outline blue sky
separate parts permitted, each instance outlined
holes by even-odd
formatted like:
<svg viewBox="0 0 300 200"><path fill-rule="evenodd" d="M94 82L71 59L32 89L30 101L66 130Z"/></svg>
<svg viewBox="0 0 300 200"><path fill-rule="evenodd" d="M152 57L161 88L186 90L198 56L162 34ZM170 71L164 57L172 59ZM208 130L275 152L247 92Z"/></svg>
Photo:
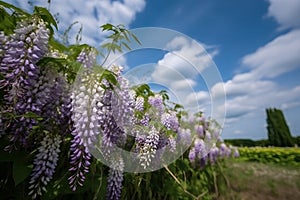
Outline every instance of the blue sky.
<svg viewBox="0 0 300 200"><path fill-rule="evenodd" d="M103 40L104 35L100 33L98 27L104 23L123 24L131 29L146 27L156 27L167 28L181 33L193 39L202 45L207 51L207 56L202 57L212 59L207 62L211 65L215 64L221 75L226 94L226 102L223 106L226 110L227 115L222 134L224 138L249 138L258 139L267 138L265 108L270 107L276 107L283 110L293 135L300 135L300 126L298 114L300 113L300 0L232 0L228 1L220 0L188 0L184 1L174 0L125 0L121 1L99 0L52 0L50 7L51 13L58 13L60 30L65 30L73 21L79 21L83 26L83 42L96 46ZM155 71L155 64L177 65L176 60L170 63L170 54L166 51L154 49L136 51L120 58L119 62L128 68L140 65L152 63ZM176 94L176 88L182 88L187 82L197 86L196 97L205 111L209 111L210 103L203 103L211 100L212 96L218 98L221 84L214 84L209 92L203 81L196 79L191 79L179 86L180 80L172 85ZM27 1L19 0L7 0L27 10L31 9ZM191 50L195 47L190 41L181 42L181 48L186 51ZM33 1L34 4L47 6L47 0L42 1ZM164 71L156 71L157 77L159 77ZM202 60L196 60L200 64L204 64Z"/></svg>

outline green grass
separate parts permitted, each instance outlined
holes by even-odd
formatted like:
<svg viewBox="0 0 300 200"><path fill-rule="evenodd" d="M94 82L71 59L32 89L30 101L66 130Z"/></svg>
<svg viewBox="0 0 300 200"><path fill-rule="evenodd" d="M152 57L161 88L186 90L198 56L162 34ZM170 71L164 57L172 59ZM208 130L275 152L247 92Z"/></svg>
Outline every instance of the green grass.
<svg viewBox="0 0 300 200"><path fill-rule="evenodd" d="M285 166L268 163L246 162L248 161L235 160L231 159L226 162L227 167L224 169L224 173L228 180L229 184L229 188L222 190L221 195L216 199L225 200L255 200L259 199L268 200L297 199L300 199L300 189L299 185L300 181L300 171L299 167L293 166Z"/></svg>

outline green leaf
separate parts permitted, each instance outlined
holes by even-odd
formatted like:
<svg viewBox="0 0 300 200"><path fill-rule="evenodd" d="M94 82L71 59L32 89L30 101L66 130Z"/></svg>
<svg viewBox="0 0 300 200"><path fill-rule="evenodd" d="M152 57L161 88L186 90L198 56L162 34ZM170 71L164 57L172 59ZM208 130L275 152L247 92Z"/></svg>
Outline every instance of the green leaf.
<svg viewBox="0 0 300 200"><path fill-rule="evenodd" d="M31 171L31 167L29 166L28 165L28 161L30 164L31 160L27 160L28 156L28 153L24 151L14 151L11 153L4 151L4 147L8 145L9 143L10 142L3 139L1 140L0 141L0 162L13 162L13 177L15 184L16 185L17 185L23 181L27 177L28 177Z"/></svg>
<svg viewBox="0 0 300 200"><path fill-rule="evenodd" d="M175 104L174 108L175 110L179 109L183 109L184 107L183 106L179 104Z"/></svg>
<svg viewBox="0 0 300 200"><path fill-rule="evenodd" d="M101 75L101 80L105 79L110 83L113 85L118 86L118 82L113 72L112 72L108 70L104 70L102 76Z"/></svg>
<svg viewBox="0 0 300 200"><path fill-rule="evenodd" d="M140 45L141 45L141 42L139 40L134 34L130 33L131 37L133 37L136 42Z"/></svg>
<svg viewBox="0 0 300 200"><path fill-rule="evenodd" d="M51 64L55 66L59 66L57 67L61 68L63 67L65 62L66 62L65 59L61 58L45 57L44 57L38 61L37 65L43 67L47 66L47 65Z"/></svg>
<svg viewBox="0 0 300 200"><path fill-rule="evenodd" d="M59 52L63 52L67 51L67 47L61 43L52 38L49 40L49 46L50 46L56 50L61 51Z"/></svg>
<svg viewBox="0 0 300 200"><path fill-rule="evenodd" d="M123 44L128 50L132 50L131 49L126 42L122 42L122 46Z"/></svg>
<svg viewBox="0 0 300 200"><path fill-rule="evenodd" d="M7 34L9 34L13 33L13 32L15 28L16 23L14 22L16 21L14 17L13 17L6 12L5 9L0 7L0 31L3 31Z"/></svg>
<svg viewBox="0 0 300 200"><path fill-rule="evenodd" d="M26 16L30 16L30 14L19 8L11 4L1 1L0 2L0 6L7 7L5 8L11 9L17 12Z"/></svg>
<svg viewBox="0 0 300 200"><path fill-rule="evenodd" d="M25 159L16 159L13 165L13 177L15 184L16 185L17 185L22 182L29 176L31 171L31 167L27 165L27 163L23 160Z"/></svg>
<svg viewBox="0 0 300 200"><path fill-rule="evenodd" d="M123 34L125 38L129 43L130 41L128 34L128 31L125 29L121 29L121 31Z"/></svg>
<svg viewBox="0 0 300 200"><path fill-rule="evenodd" d="M45 8L41 7L37 7L37 5L34 9L35 13L42 18L42 19L50 24L52 24L56 29L57 31L58 29L58 27L56 21L49 11Z"/></svg>
<svg viewBox="0 0 300 200"><path fill-rule="evenodd" d="M101 27L103 31L112 30L113 30L113 25L108 23L101 26Z"/></svg>

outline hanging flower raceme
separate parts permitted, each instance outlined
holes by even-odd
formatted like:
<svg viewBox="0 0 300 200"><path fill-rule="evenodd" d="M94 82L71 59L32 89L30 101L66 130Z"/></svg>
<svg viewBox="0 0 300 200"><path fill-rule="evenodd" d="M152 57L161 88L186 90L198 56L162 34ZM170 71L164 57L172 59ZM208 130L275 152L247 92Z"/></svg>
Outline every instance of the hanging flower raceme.
<svg viewBox="0 0 300 200"><path fill-rule="evenodd" d="M91 146L96 139L96 135L99 134L99 129L100 125L99 122L100 118L97 113L97 105L101 104L103 94L104 90L98 80L100 79L100 75L87 73L82 79L79 87L74 89L71 96L72 100L72 110L73 112L72 119L74 123L74 129L72 134L75 136L78 135L82 138L83 146L87 147Z"/></svg>
<svg viewBox="0 0 300 200"><path fill-rule="evenodd" d="M71 117L71 113L72 115L71 108L71 99L69 95L69 88L65 79L63 75L59 73L51 66L46 66L41 73L38 83L36 85L35 90L37 90L36 95L36 103L40 109L40 114L43 119L42 124L43 122L43 127L50 131L51 129L55 129L61 135L66 135L71 132L71 124L72 126Z"/></svg>
<svg viewBox="0 0 300 200"><path fill-rule="evenodd" d="M36 64L45 54L48 50L49 31L43 21L34 17L32 18L23 20L18 22L13 34L6 41L1 53L3 54L0 66L0 73L5 77L0 82L0 86L4 91L5 107L10 110L13 110L14 114L20 117L15 120L8 129L11 134L11 141L14 143L19 141L22 146L26 145L26 140L30 130L36 123L35 119L22 116L27 113L31 112L39 114L40 109L35 101L36 91L34 89L38 81L40 70Z"/></svg>
<svg viewBox="0 0 300 200"><path fill-rule="evenodd" d="M231 154L231 148L227 147L228 146L224 143L221 143L219 147L219 154L222 158L229 157Z"/></svg>
<svg viewBox="0 0 300 200"><path fill-rule="evenodd" d="M166 101L168 96L164 92L156 93L152 92L147 84L130 89L128 80L122 76L122 67L112 65L107 70L96 64L97 50L86 45L74 45L67 47L50 38L50 26L57 26L51 15L47 10L40 7L35 7L35 14L31 16L19 10L9 18L4 17L0 21L13 19L12 24L4 22L3 26L6 33L0 31L0 137L4 137L3 144L8 138L12 141L9 150L16 146L27 152L36 152L34 159L32 172L29 178L29 195L34 199L40 198L54 176L59 157L61 145L70 145L69 152L62 150L70 158L70 163L67 180L72 191L83 185L92 162L92 154L97 157L97 150L106 160L106 164L110 167L107 176L107 182L106 199L111 200L120 199L124 172L129 167L136 169L155 169L161 161L168 161L165 156L171 157L179 152L184 152L193 142L188 155L192 165L202 168L206 165L215 163L219 157L228 157L228 150L232 150L230 154L238 155L238 150L227 146L219 141L219 127L199 113L195 116L194 121L183 123L183 111L178 112L178 105L171 108L172 103ZM103 30L109 30L114 32L109 38L114 41L101 46L110 51L120 51L130 37L136 38L121 26L107 25L102 26ZM139 166L135 166L131 159L125 159L125 153L119 153L117 148L133 151L134 159ZM54 183L54 190L60 192L64 185L60 181ZM3 5L2 13L10 15L3 9L14 10L14 6L10 7ZM93 175L97 175L98 165L93 165ZM62 175L65 171L57 171L56 177ZM72 86L70 83L75 76L77 78ZM78 55L75 63L73 55ZM82 69L77 69L79 62ZM11 25L16 25L14 31ZM19 162L14 162L14 167ZM76 51L80 48L81 52ZM61 180L65 179L64 175Z"/></svg>
<svg viewBox="0 0 300 200"><path fill-rule="evenodd" d="M32 171L31 178L29 184L30 184L29 189L30 190L29 194L34 200L38 195L40 196L42 195L42 191L46 191L46 187L50 180L52 179L57 163L60 150L61 137L59 136L51 136L47 134L43 139L41 143L41 145L38 149L38 153L35 157L34 162L34 167Z"/></svg>
<svg viewBox="0 0 300 200"><path fill-rule="evenodd" d="M177 112L171 111L170 112L166 112L162 114L161 119L162 124L169 130L171 130L177 132L178 128L179 128L179 124L178 119L176 113Z"/></svg>
<svg viewBox="0 0 300 200"><path fill-rule="evenodd" d="M85 174L89 172L89 168L91 159L91 155L88 150L84 145L82 139L79 135L76 135L71 142L71 146L70 151L71 153L70 157L71 157L70 165L71 163L71 167L69 170L72 174L68 179L70 187L74 191L76 190L78 185L83 186L83 184L85 180Z"/></svg>
<svg viewBox="0 0 300 200"><path fill-rule="evenodd" d="M1 109L0 112L0 138L5 134L4 129L4 124L3 123Z"/></svg>
<svg viewBox="0 0 300 200"><path fill-rule="evenodd" d="M149 135L147 135L144 139L140 140L138 145L139 147L139 156L140 164L144 169L148 167L151 163L156 154L158 144L159 140L159 134L155 127L151 127L150 130Z"/></svg>
<svg viewBox="0 0 300 200"><path fill-rule="evenodd" d="M180 127L178 130L177 138L177 142L181 141L179 142L183 145L181 146L186 146L190 144L191 144L192 140L192 135L191 130L186 128L187 129L183 128Z"/></svg>
<svg viewBox="0 0 300 200"><path fill-rule="evenodd" d="M5 44L5 50L1 64L0 71L4 76L4 80L0 82L2 87L6 87L6 89L10 95L7 95L7 99L10 103L14 103L15 98L20 97L26 93L28 89L32 87L36 84L39 74L39 69L36 64L45 54L48 50L49 31L46 27L45 23L41 20L37 18L23 20L17 24L14 34L11 35L8 40Z"/></svg>
<svg viewBox="0 0 300 200"><path fill-rule="evenodd" d="M202 159L206 157L208 154L205 144L204 140L197 138L196 138L194 142L194 146L191 149L189 153L189 158L192 163L197 162L197 161Z"/></svg>
<svg viewBox="0 0 300 200"><path fill-rule="evenodd" d="M239 148L234 147L234 152L233 156L235 157L239 157L240 155L238 149Z"/></svg>
<svg viewBox="0 0 300 200"><path fill-rule="evenodd" d="M159 94L155 94L155 96L150 96L148 100L148 103L157 109L160 114L162 114L164 110L163 99L163 97Z"/></svg>
<svg viewBox="0 0 300 200"><path fill-rule="evenodd" d="M134 99L128 86L128 81L121 76L121 72L122 68L117 66L113 66L109 69L116 75L116 79L118 83L118 86L113 86L113 88L108 87L109 85L108 80L103 80L103 83L106 87L102 101L97 105L98 115L100 119L100 125L102 134L102 142L105 153L110 154L110 148L114 145L122 146L125 143L126 137L125 131L131 129L133 125L133 115Z"/></svg>
<svg viewBox="0 0 300 200"><path fill-rule="evenodd" d="M214 146L210 149L209 154L209 159L211 164L215 164L217 161L219 154L219 148L216 146Z"/></svg>
<svg viewBox="0 0 300 200"><path fill-rule="evenodd" d="M106 199L109 200L116 200L120 199L121 195L122 186L123 176L124 163L122 158L120 157L114 157L112 163L111 162L111 167L109 170L108 181L107 186Z"/></svg>
<svg viewBox="0 0 300 200"><path fill-rule="evenodd" d="M198 135L199 138L204 138L204 129L203 125L196 124L194 127L195 130Z"/></svg>
<svg viewBox="0 0 300 200"><path fill-rule="evenodd" d="M144 109L144 98L140 96L138 96L135 101L134 109L139 111L143 111Z"/></svg>
<svg viewBox="0 0 300 200"><path fill-rule="evenodd" d="M70 169L71 175L68 180L72 190L75 191L78 185L82 186L85 179L85 175L89 170L91 155L88 149L96 141L96 137L99 132L99 117L97 114L97 104L101 104L102 97L104 92L100 82L101 75L93 72L91 68L90 63L94 63L94 61L85 61L89 59L93 60L95 56L89 57L85 55L91 55L86 48L80 54L77 60L82 64L83 68L80 78L74 87L72 91L71 97L72 101L70 106L72 113L73 128L72 132L73 138L71 142L71 146L70 150L71 154ZM69 107L67 106L62 108L68 110Z"/></svg>
<svg viewBox="0 0 300 200"><path fill-rule="evenodd" d="M96 63L96 50L91 47L87 47L83 49L80 53L77 58L77 61L82 64L85 68L92 68Z"/></svg>

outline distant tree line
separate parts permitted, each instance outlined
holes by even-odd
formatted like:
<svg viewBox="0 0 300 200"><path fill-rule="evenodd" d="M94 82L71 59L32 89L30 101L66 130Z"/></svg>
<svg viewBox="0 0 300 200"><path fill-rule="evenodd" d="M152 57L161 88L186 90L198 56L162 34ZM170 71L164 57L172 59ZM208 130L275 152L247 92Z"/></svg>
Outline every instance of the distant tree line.
<svg viewBox="0 0 300 200"><path fill-rule="evenodd" d="M293 137L288 126L283 113L280 109L272 108L267 108L266 110L266 114L267 118L266 119L267 123L268 139L257 140L245 139L224 139L225 143L230 144L234 146L252 147L257 146L268 146L287 147L296 146L294 145L300 146L300 136Z"/></svg>
<svg viewBox="0 0 300 200"><path fill-rule="evenodd" d="M224 141L227 145L228 144L238 147L253 147L257 146L264 147L273 146L275 145L271 145L268 139L255 140L249 139L224 139ZM299 148L300 146L300 136L297 136L292 138L293 142L293 144L298 146Z"/></svg>
<svg viewBox="0 0 300 200"><path fill-rule="evenodd" d="M228 144L230 144L234 146L241 147L246 147L263 146L269 146L269 141L266 139L260 140L244 139L225 139L224 142Z"/></svg>

